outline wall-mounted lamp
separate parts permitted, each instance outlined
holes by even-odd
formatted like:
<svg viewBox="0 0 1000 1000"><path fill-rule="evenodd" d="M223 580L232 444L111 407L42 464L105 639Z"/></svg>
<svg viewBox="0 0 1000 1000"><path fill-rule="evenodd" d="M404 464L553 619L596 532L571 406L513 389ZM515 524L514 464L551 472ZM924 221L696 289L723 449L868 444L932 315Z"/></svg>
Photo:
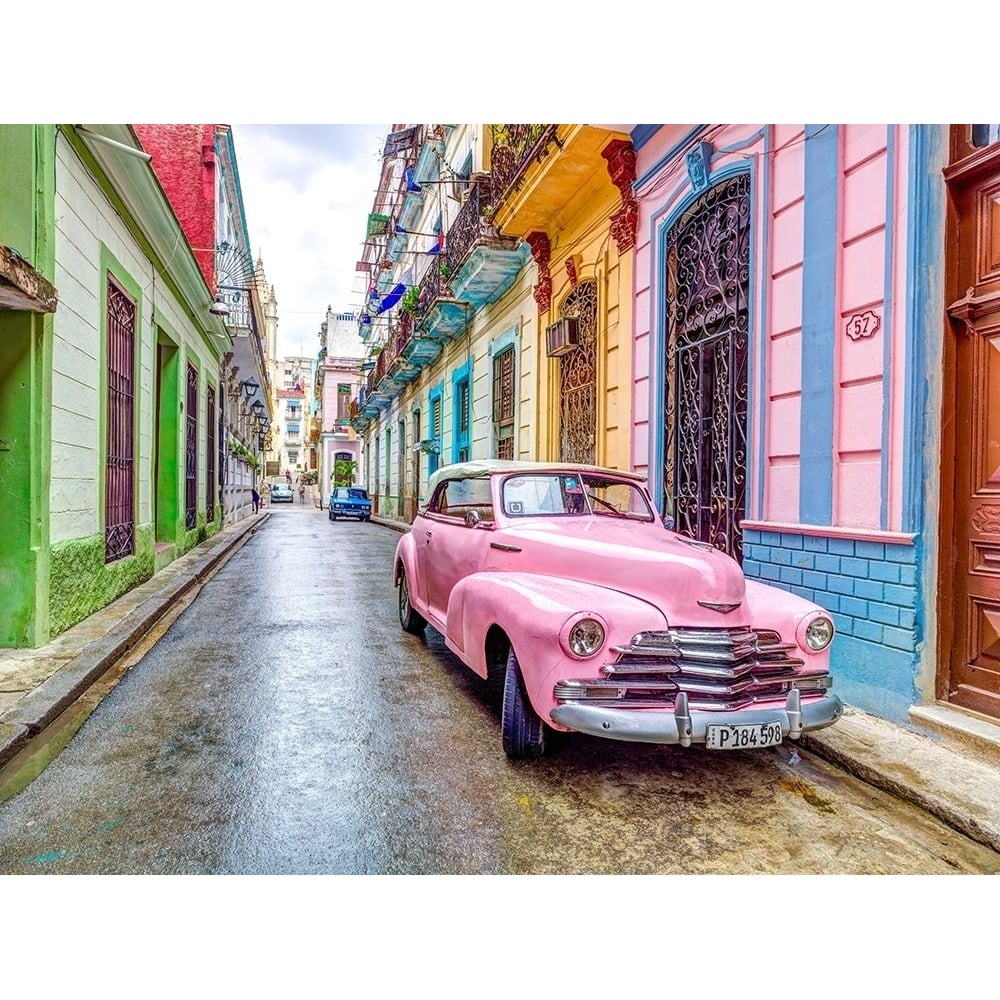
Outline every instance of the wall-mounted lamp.
<svg viewBox="0 0 1000 1000"><path fill-rule="evenodd" d="M264 409L264 404L259 398L252 403L251 408L258 417L261 417L262 413Z"/></svg>
<svg viewBox="0 0 1000 1000"><path fill-rule="evenodd" d="M221 294L217 294L209 310L209 312L213 315L224 317L228 316L230 311Z"/></svg>
<svg viewBox="0 0 1000 1000"><path fill-rule="evenodd" d="M251 398L259 387L259 383L252 377L249 379L241 381L240 385L242 388L248 400Z"/></svg>

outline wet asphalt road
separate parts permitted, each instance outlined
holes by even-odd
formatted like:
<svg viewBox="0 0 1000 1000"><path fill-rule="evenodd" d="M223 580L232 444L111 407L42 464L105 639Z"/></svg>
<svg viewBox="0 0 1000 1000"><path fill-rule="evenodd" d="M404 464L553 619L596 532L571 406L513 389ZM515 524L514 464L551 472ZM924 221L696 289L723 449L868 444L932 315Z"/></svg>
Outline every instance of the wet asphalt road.
<svg viewBox="0 0 1000 1000"><path fill-rule="evenodd" d="M0 806L0 873L233 873L456 874L581 873L943 873L1000 871L1000 856L923 814L809 756L781 747L757 753L726 753L624 744L578 736L561 739L554 753L538 762L508 762L502 751L498 710L486 701L483 687L429 629L425 641L400 631L390 573L398 533L376 524L328 520L324 511L297 505L271 507L271 518L218 572L145 657L122 678L55 761L23 791Z"/></svg>

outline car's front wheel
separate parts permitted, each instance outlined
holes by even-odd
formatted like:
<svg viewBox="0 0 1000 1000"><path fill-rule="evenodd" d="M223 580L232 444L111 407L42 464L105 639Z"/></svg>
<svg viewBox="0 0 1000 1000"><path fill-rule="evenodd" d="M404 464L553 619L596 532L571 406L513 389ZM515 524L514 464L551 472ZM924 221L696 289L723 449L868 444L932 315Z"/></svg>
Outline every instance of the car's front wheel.
<svg viewBox="0 0 1000 1000"><path fill-rule="evenodd" d="M409 634L419 635L424 631L427 621L410 605L408 583L405 571L401 571L398 588L399 618L402 629Z"/></svg>
<svg viewBox="0 0 1000 1000"><path fill-rule="evenodd" d="M334 520L334 516L332 510L328 512L329 521L330 520Z"/></svg>
<svg viewBox="0 0 1000 1000"><path fill-rule="evenodd" d="M534 759L542 756L545 751L545 725L528 700L522 675L513 648L510 648L507 660L502 711L502 724L503 746L506 755L512 759Z"/></svg>

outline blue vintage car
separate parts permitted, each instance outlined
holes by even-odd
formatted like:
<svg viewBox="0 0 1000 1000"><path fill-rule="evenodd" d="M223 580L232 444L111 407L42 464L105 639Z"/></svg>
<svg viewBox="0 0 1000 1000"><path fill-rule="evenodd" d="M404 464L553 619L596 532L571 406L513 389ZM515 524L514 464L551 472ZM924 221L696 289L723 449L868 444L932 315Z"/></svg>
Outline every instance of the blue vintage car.
<svg viewBox="0 0 1000 1000"><path fill-rule="evenodd" d="M355 517L360 520L369 521L371 514L371 501L365 488L355 486L347 487L340 486L332 489L329 501L329 520L335 520L339 517Z"/></svg>

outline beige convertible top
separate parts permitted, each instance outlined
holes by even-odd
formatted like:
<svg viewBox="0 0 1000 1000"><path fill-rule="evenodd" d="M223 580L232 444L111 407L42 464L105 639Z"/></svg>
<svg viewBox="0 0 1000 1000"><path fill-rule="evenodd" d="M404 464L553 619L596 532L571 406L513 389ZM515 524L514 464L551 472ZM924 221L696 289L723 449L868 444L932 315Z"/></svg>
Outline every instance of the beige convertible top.
<svg viewBox="0 0 1000 1000"><path fill-rule="evenodd" d="M511 473L570 472L617 476L645 484L646 475L630 471L576 463L523 461L494 459L484 459L446 465L439 468L431 477L428 484L428 497L432 496L438 484L443 479L468 478L485 478L498 473Z"/></svg>

